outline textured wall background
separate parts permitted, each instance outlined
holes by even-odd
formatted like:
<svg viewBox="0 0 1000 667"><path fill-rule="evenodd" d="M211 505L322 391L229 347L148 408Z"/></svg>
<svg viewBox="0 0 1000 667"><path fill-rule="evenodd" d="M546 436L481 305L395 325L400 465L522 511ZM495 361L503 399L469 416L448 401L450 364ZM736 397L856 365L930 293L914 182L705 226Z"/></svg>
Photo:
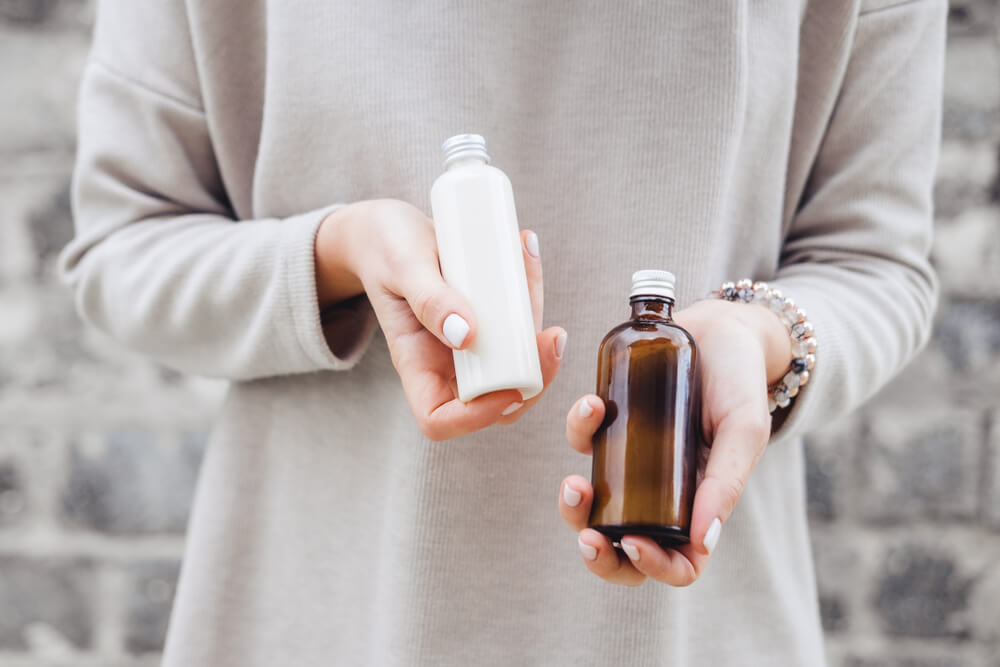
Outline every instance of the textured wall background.
<svg viewBox="0 0 1000 667"><path fill-rule="evenodd" d="M0 0L0 513L0 666L156 665L172 598L190 499L210 420L224 387L153 367L78 324L67 292L54 279L53 259L72 233L68 194L74 143L73 104L93 17L93 0ZM938 231L933 253L944 287L934 342L900 378L854 416L808 440L808 478L820 596L832 664L847 667L954 667L1000 665L1000 5L997 0L953 1L950 18L943 149L937 187Z"/></svg>

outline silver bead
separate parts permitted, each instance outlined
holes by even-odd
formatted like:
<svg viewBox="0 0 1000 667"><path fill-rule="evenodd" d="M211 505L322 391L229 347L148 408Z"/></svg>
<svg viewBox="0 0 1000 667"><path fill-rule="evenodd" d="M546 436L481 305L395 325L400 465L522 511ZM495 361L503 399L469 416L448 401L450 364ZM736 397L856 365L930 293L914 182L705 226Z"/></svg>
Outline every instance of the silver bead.
<svg viewBox="0 0 1000 667"><path fill-rule="evenodd" d="M720 291L724 291L728 290L735 289L735 285L733 282L729 281L723 283L720 289Z"/></svg>
<svg viewBox="0 0 1000 667"><path fill-rule="evenodd" d="M785 310L780 313L780 317L783 323L789 329L797 323L793 311Z"/></svg>
<svg viewBox="0 0 1000 667"><path fill-rule="evenodd" d="M792 357L805 357L816 353L816 338L795 338L794 331L792 334ZM816 364L815 360L812 364ZM800 326L796 324L795 326Z"/></svg>
<svg viewBox="0 0 1000 667"><path fill-rule="evenodd" d="M797 308L795 314L796 322L805 322L807 318L807 315L805 310L801 308Z"/></svg>
<svg viewBox="0 0 1000 667"><path fill-rule="evenodd" d="M799 392L799 387L795 387L793 388L789 388L787 389L789 397L793 398L797 396Z"/></svg>
<svg viewBox="0 0 1000 667"><path fill-rule="evenodd" d="M767 283L759 281L752 285L755 292L760 291L766 291L768 288Z"/></svg>
<svg viewBox="0 0 1000 667"><path fill-rule="evenodd" d="M816 360L815 354L807 354L805 357L807 364L807 369L810 370L814 368Z"/></svg>
<svg viewBox="0 0 1000 667"><path fill-rule="evenodd" d="M782 379L782 383L786 389L798 389L800 382L800 376L793 371L789 371Z"/></svg>
<svg viewBox="0 0 1000 667"><path fill-rule="evenodd" d="M795 312L797 308L794 302L791 298L784 298L784 311Z"/></svg>
<svg viewBox="0 0 1000 667"><path fill-rule="evenodd" d="M753 284L751 280L747 279L741 279L736 282L735 286L737 289L752 288Z"/></svg>
<svg viewBox="0 0 1000 667"><path fill-rule="evenodd" d="M776 296L772 295L769 305L772 312L779 314L784 311L784 300L780 296Z"/></svg>
<svg viewBox="0 0 1000 667"><path fill-rule="evenodd" d="M755 286L754 291L753 302L759 304L763 305L769 303L769 298L766 287L764 288L759 288Z"/></svg>
<svg viewBox="0 0 1000 667"><path fill-rule="evenodd" d="M802 387L809 383L810 375L809 371L804 371L798 374L799 382L800 387Z"/></svg>
<svg viewBox="0 0 1000 667"><path fill-rule="evenodd" d="M791 399L788 393L785 389L780 388L775 391L773 395L773 399L777 406L783 408L787 407L790 403Z"/></svg>
<svg viewBox="0 0 1000 667"><path fill-rule="evenodd" d="M801 341L807 338L807 332L805 328L806 323L796 323L791 327L790 334L792 338L798 341Z"/></svg>
<svg viewBox="0 0 1000 667"><path fill-rule="evenodd" d="M783 295L780 290L776 289L771 289L769 292L770 297L773 299L783 300Z"/></svg>

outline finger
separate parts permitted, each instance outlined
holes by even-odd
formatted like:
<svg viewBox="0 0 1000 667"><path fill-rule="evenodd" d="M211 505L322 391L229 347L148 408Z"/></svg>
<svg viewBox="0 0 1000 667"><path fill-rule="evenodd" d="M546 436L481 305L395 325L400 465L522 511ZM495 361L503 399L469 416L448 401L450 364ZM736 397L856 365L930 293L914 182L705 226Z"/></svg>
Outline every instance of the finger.
<svg viewBox="0 0 1000 667"><path fill-rule="evenodd" d="M716 545L722 527L733 511L757 462L765 449L770 431L770 416L765 412L745 409L728 415L717 425L703 479L696 492L692 514L691 533L691 542L703 555L709 555Z"/></svg>
<svg viewBox="0 0 1000 667"><path fill-rule="evenodd" d="M587 454L592 454L592 443L594 434L600 426L605 416L605 406L602 400L596 395L588 394L577 401L570 409L567 415L566 428L566 437L571 447L580 453Z"/></svg>
<svg viewBox="0 0 1000 667"><path fill-rule="evenodd" d="M637 570L626 557L618 553L606 536L590 528L581 531L578 535L578 545L580 549L582 559L590 571L602 578L612 583L633 586L639 585L645 581L646 576Z"/></svg>
<svg viewBox="0 0 1000 667"><path fill-rule="evenodd" d="M447 346L453 349L463 349L469 346L476 337L476 323L472 307L460 293L446 284L439 271L435 254L432 261L421 261L412 265L400 274L390 287L398 292L405 300L421 325Z"/></svg>
<svg viewBox="0 0 1000 667"><path fill-rule="evenodd" d="M669 585L681 587L690 585L699 577L709 559L708 555L698 553L690 544L675 548L664 549L648 537L634 536L626 536L621 540L622 550L634 567L640 572L651 578Z"/></svg>
<svg viewBox="0 0 1000 667"><path fill-rule="evenodd" d="M536 333L542 329L544 304L542 267L539 252L539 246L537 234L529 230L523 230L521 234L522 251L524 256L524 262Z"/></svg>
<svg viewBox="0 0 1000 667"><path fill-rule="evenodd" d="M547 388L556 376L561 365L562 356L567 337L566 331L560 327L552 327L536 335L543 382L543 388L541 392L525 402L518 410L509 415L503 416L497 421L501 424L508 424L516 422L529 408L539 401Z"/></svg>
<svg viewBox="0 0 1000 667"><path fill-rule="evenodd" d="M426 436L432 440L439 441L461 436L487 427L497 422L503 412L518 408L522 405L520 393L515 390L503 390L488 393L465 403L456 398L452 398L418 415L418 424ZM416 414L420 408L411 404L411 408Z"/></svg>
<svg viewBox="0 0 1000 667"><path fill-rule="evenodd" d="M564 479L559 492L558 506L560 515L567 525L575 531L580 531L587 527L588 519L593 499L593 489L589 481L579 475L571 475Z"/></svg>

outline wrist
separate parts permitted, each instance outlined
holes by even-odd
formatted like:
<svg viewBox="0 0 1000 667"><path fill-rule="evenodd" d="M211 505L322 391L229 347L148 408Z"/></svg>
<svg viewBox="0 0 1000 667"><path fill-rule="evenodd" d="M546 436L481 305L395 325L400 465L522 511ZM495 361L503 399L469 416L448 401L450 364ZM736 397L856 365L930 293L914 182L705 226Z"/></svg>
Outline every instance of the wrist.
<svg viewBox="0 0 1000 667"><path fill-rule="evenodd" d="M330 213L321 221L315 237L314 248L317 295L321 310L363 293L364 289L352 260L356 257L354 238L358 226L357 222L359 202L338 208Z"/></svg>

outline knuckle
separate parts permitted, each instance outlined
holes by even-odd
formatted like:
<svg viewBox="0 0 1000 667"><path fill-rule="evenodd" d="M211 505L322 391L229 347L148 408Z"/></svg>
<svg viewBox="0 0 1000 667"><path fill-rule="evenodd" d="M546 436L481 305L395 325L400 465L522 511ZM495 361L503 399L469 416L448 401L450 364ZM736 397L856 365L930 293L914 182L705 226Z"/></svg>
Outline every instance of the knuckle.
<svg viewBox="0 0 1000 667"><path fill-rule="evenodd" d="M745 482L741 477L736 477L725 481L721 481L723 498L730 510L734 507L741 496L745 486Z"/></svg>
<svg viewBox="0 0 1000 667"><path fill-rule="evenodd" d="M414 313L420 321L425 323L439 311L441 300L438 294L428 290L424 290L416 294L411 305Z"/></svg>
<svg viewBox="0 0 1000 667"><path fill-rule="evenodd" d="M421 419L418 419L418 427L425 436L432 441L439 442L446 439L446 435L440 424L433 420L425 418Z"/></svg>

